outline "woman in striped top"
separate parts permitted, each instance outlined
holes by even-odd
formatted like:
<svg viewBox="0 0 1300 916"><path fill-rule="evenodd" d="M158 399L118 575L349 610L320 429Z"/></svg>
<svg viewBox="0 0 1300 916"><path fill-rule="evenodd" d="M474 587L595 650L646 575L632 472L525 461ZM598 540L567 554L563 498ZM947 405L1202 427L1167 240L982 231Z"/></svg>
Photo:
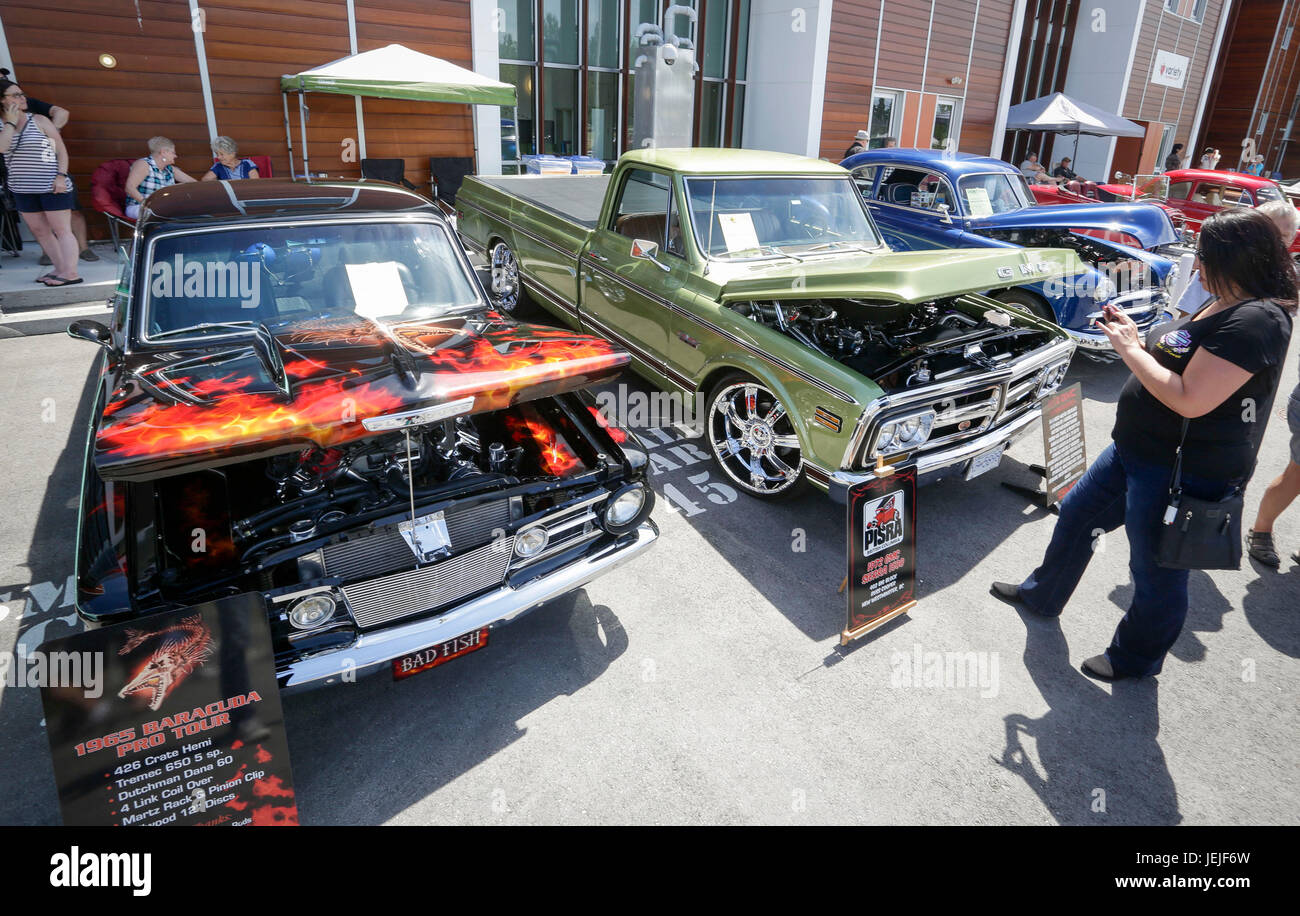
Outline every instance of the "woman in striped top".
<svg viewBox="0 0 1300 916"><path fill-rule="evenodd" d="M154 191L174 184L192 182L196 180L176 166L177 155L174 143L166 137L156 136L148 141L150 155L134 162L124 184L128 198L125 214L132 219L137 217L146 197Z"/></svg>
<svg viewBox="0 0 1300 916"><path fill-rule="evenodd" d="M4 151L9 187L24 222L51 259L54 269L36 280L48 286L63 286L82 282L77 269L79 246L71 227L71 213L75 200L75 191L67 174L68 153L58 131L47 117L27 112L26 97L17 84L7 79L0 79L0 119L0 150Z"/></svg>

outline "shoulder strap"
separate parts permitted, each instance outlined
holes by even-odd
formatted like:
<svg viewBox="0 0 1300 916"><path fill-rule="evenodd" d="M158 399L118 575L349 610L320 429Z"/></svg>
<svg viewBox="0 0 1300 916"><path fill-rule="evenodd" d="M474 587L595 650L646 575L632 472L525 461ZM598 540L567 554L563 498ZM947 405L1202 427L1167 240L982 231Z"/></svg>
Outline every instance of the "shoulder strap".
<svg viewBox="0 0 1300 916"><path fill-rule="evenodd" d="M1189 418L1183 417L1179 443L1176 451L1174 465L1170 483L1170 494L1172 502L1177 503L1181 493L1181 469L1183 449L1190 422Z"/></svg>

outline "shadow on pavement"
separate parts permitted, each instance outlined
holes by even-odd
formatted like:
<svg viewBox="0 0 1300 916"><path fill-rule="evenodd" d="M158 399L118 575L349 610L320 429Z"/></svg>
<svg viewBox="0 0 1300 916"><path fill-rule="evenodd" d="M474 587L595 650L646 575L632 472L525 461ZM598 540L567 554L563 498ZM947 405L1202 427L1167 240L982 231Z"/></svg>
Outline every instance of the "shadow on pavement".
<svg viewBox="0 0 1300 916"><path fill-rule="evenodd" d="M382 672L356 682L283 698L294 772L303 824L377 824L390 819L499 753L526 734L517 722L558 697L571 696L598 678L628 647L628 637L619 620L608 607L592 605L584 590L561 598L493 634L486 649L399 683ZM500 797L483 796L480 809L469 812L448 811L448 822L483 821L507 804L521 801L505 783Z"/></svg>
<svg viewBox="0 0 1300 916"><path fill-rule="evenodd" d="M1016 713L1005 717L1006 743L1002 757L993 761L1024 780L1061 825L1106 825L1127 824L1174 825L1181 822L1176 789L1159 743L1158 683L1156 678L1119 681L1107 688L1084 675L1072 662L1058 619L1038 617L1021 609L1027 632L1023 663L1050 710L1038 719ZM1025 747L1026 738L1033 743L1032 752Z"/></svg>
<svg viewBox="0 0 1300 916"><path fill-rule="evenodd" d="M1248 583L1242 604L1247 621L1261 639L1272 648L1292 658L1300 658L1300 568L1284 557L1282 571L1266 570Z"/></svg>

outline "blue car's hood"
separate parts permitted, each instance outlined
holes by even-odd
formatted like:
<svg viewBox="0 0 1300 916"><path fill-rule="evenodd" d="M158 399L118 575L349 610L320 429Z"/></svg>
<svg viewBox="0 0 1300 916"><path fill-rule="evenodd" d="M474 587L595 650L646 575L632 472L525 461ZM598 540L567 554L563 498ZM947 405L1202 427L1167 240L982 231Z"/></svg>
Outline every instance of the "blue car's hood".
<svg viewBox="0 0 1300 916"><path fill-rule="evenodd" d="M1178 236L1167 214L1158 206L1146 203L1114 204L1097 203L1039 206L971 219L969 226L976 231L983 229L1047 228L1112 230L1126 232L1137 238L1145 250L1178 241Z"/></svg>

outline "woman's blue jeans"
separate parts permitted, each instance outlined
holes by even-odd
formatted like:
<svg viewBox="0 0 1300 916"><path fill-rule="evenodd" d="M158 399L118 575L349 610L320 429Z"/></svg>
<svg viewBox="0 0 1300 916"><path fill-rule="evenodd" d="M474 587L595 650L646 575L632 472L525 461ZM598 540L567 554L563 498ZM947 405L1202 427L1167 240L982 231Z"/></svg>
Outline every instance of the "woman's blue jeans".
<svg viewBox="0 0 1300 916"><path fill-rule="evenodd" d="M1117 676L1138 677L1160 673L1165 656L1181 632L1188 609L1188 571L1161 567L1156 562L1158 542L1168 499L1172 466L1139 461L1110 443L1061 503L1060 515L1042 563L1020 586L1020 597L1029 609L1043 616L1059 616L1095 553L1101 553L1099 536L1124 525L1130 548L1130 569L1135 589L1129 609L1119 623L1106 654ZM1221 499L1237 481L1216 480L1183 474L1182 483L1185 494L1204 499Z"/></svg>

